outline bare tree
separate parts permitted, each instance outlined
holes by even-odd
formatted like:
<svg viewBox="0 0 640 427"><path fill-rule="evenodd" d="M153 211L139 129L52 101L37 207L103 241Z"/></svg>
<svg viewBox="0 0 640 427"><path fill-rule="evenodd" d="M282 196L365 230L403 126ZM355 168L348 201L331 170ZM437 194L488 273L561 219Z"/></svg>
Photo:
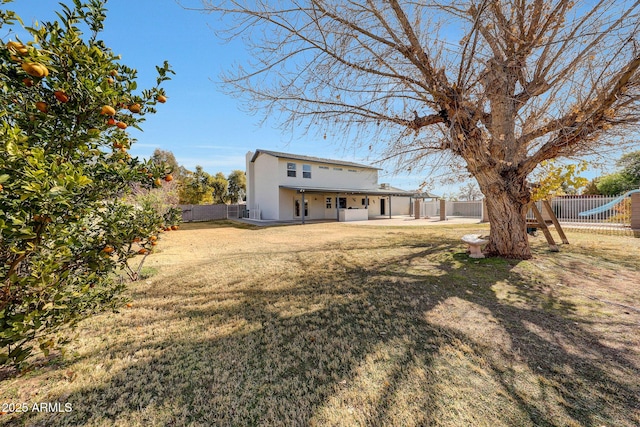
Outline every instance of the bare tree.
<svg viewBox="0 0 640 427"><path fill-rule="evenodd" d="M482 198L482 194L478 188L474 183L469 183L466 185L461 187L457 197L461 200L472 201L479 200Z"/></svg>
<svg viewBox="0 0 640 427"><path fill-rule="evenodd" d="M383 143L390 157L415 170L433 153L448 152L447 163L460 164L475 178L486 199L491 227L488 253L522 259L531 257L526 233L525 216L531 195L526 177L544 160L562 157L574 158L620 146L626 142L625 135L640 118L638 25L640 2L624 0L526 0L417 1L383 0L231 1L204 2L204 9L228 14L236 24L223 35L230 38L243 37L255 60L223 76L231 91L248 97L249 106L292 127L324 125L335 133Z"/></svg>

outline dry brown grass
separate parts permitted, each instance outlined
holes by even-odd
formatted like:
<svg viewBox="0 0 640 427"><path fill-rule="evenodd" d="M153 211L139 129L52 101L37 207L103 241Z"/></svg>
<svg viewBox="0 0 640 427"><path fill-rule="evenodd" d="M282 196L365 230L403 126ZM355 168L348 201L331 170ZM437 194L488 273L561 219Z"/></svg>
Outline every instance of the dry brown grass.
<svg viewBox="0 0 640 427"><path fill-rule="evenodd" d="M77 331L77 339L52 364L0 382L0 402L71 402L73 412L10 414L0 417L0 424L134 426L163 425L472 426L632 426L640 424L640 331L640 296L637 291L640 263L640 239L569 233L571 245L562 247L560 253L548 253L543 237L533 239L535 259L521 262L496 259L470 260L459 237L470 232L488 232L483 226L409 227L390 228L334 224L257 228L222 223L186 225L164 236L148 264L158 274L131 286L132 307L84 321Z"/></svg>

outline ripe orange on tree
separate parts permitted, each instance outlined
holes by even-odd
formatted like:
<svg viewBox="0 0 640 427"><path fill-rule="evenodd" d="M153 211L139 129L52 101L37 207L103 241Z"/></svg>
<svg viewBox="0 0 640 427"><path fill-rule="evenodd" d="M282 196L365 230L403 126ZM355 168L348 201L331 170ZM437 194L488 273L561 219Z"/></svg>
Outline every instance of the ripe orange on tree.
<svg viewBox="0 0 640 427"><path fill-rule="evenodd" d="M167 182L171 182L173 180L173 176L171 174L167 174L169 175L165 176L164 180Z"/></svg>
<svg viewBox="0 0 640 427"><path fill-rule="evenodd" d="M121 129L123 129L123 130L127 128L127 124L123 122L120 121L116 123L116 126Z"/></svg>
<svg viewBox="0 0 640 427"><path fill-rule="evenodd" d="M29 78L24 78L22 81L26 87L32 87L34 84L33 80Z"/></svg>
<svg viewBox="0 0 640 427"><path fill-rule="evenodd" d="M108 119L107 123L110 125L116 125L117 123L117 121L113 118L112 117Z"/></svg>
<svg viewBox="0 0 640 427"><path fill-rule="evenodd" d="M41 78L45 77L49 75L49 70L43 65L38 63L30 62L22 62L21 66L25 72L29 75L34 77Z"/></svg>
<svg viewBox="0 0 640 427"><path fill-rule="evenodd" d="M55 91L54 94L55 98L60 102L63 103L67 103L69 100L69 96L63 91Z"/></svg>
<svg viewBox="0 0 640 427"><path fill-rule="evenodd" d="M156 178L154 181L155 186L160 187L162 186L162 180L161 182L160 178Z"/></svg>
<svg viewBox="0 0 640 427"><path fill-rule="evenodd" d="M10 41L6 44L6 48L15 50L19 55L24 56L28 54L28 49L26 46L19 42Z"/></svg>
<svg viewBox="0 0 640 427"><path fill-rule="evenodd" d="M179 227L176 225L172 225L171 228L173 230L178 230Z"/></svg>
<svg viewBox="0 0 640 427"><path fill-rule="evenodd" d="M116 112L114 108L110 106L106 105L102 107L100 114L105 115L113 116Z"/></svg>
<svg viewBox="0 0 640 427"><path fill-rule="evenodd" d="M148 250L144 248L141 248L138 252L139 254L143 254L143 255L149 252L148 251Z"/></svg>
<svg viewBox="0 0 640 427"><path fill-rule="evenodd" d="M157 101L161 103L165 103L167 100L166 96L162 95L158 95L156 99L157 99Z"/></svg>
<svg viewBox="0 0 640 427"><path fill-rule="evenodd" d="M141 108L140 104L136 103L135 104L129 105L128 108L132 113L140 113L141 109Z"/></svg>
<svg viewBox="0 0 640 427"><path fill-rule="evenodd" d="M103 253L109 254L113 252L114 250L113 246L107 245L102 250Z"/></svg>
<svg viewBox="0 0 640 427"><path fill-rule="evenodd" d="M44 101L40 101L35 103L36 108L43 113L47 113L48 111L48 107L47 103L43 102Z"/></svg>

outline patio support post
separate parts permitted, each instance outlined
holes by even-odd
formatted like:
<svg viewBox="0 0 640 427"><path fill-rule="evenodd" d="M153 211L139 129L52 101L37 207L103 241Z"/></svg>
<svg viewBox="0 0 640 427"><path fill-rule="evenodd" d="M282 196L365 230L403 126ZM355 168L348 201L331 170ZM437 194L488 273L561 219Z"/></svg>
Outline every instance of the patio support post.
<svg viewBox="0 0 640 427"><path fill-rule="evenodd" d="M369 219L369 199L368 195L365 195L365 209L367 209L367 219Z"/></svg>
<svg viewBox="0 0 640 427"><path fill-rule="evenodd" d="M339 193L337 193L335 198L336 214L336 219L339 223Z"/></svg>
<svg viewBox="0 0 640 427"><path fill-rule="evenodd" d="M640 237L640 193L631 194L631 228L634 232L634 236Z"/></svg>
<svg viewBox="0 0 640 427"><path fill-rule="evenodd" d="M301 191L302 199L302 208L301 206L302 214L302 223L304 226L305 222L305 201L305 192L303 191Z"/></svg>
<svg viewBox="0 0 640 427"><path fill-rule="evenodd" d="M440 199L440 220L442 221L446 220L446 202L444 199Z"/></svg>
<svg viewBox="0 0 640 427"><path fill-rule="evenodd" d="M390 196L388 196L388 198L389 204L388 202L389 208L389 219L393 218L392 217L392 210L391 201L392 197Z"/></svg>
<svg viewBox="0 0 640 427"><path fill-rule="evenodd" d="M419 199L415 199L413 205L414 203L414 218L416 219L420 219L421 212L420 209L420 201Z"/></svg>

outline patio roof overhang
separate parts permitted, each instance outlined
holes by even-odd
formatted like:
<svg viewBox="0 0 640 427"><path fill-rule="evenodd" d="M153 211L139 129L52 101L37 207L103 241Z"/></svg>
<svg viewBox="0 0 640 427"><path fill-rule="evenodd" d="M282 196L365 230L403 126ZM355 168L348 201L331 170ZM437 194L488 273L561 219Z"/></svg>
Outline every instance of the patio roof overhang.
<svg viewBox="0 0 640 427"><path fill-rule="evenodd" d="M372 188L368 189L338 188L328 188L316 187L296 186L281 185L278 187L285 189L294 190L300 193L327 193L344 194L355 195L378 196L395 196L414 197L417 195L413 192L405 191L395 189Z"/></svg>

